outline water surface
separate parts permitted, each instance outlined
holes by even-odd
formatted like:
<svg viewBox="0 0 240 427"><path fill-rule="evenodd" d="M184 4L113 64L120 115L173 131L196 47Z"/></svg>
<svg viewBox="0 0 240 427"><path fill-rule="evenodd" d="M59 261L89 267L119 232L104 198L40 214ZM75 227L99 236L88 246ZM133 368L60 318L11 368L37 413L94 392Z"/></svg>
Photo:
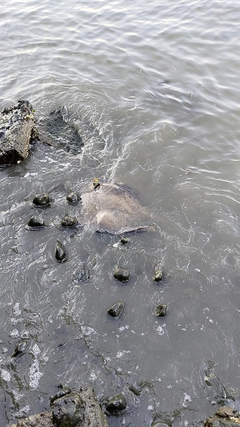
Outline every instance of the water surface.
<svg viewBox="0 0 240 427"><path fill-rule="evenodd" d="M150 426L155 419L176 426L197 425L218 408L215 391L204 383L205 370L211 365L230 393L236 393L239 386L239 312L240 308L239 205L240 176L239 77L239 31L240 5L235 1L199 0L132 2L124 0L70 1L2 0L0 8L1 60L0 77L1 87L0 108L10 105L20 99L28 99L35 108L37 121L44 121L54 110L63 107L65 120L75 124L85 144L82 153L75 155L38 143L32 148L28 159L17 166L1 169L1 248L0 317L1 321L0 350L1 365L0 394L0 425L15 421L20 417L44 410L49 406L49 396L55 393L60 382L76 388L85 383L93 386L99 399L123 390L128 398L128 410L119 417L108 418L110 426ZM150 210L155 233L132 234L130 244L120 245L118 236L95 234L87 227L63 231L59 221L65 213L75 214L77 207L67 205L66 196L70 190L81 192L94 180L124 182L140 193ZM30 231L26 227L29 218L40 211L32 206L33 195L43 191L49 192L53 200L51 207L41 212L47 226L42 231ZM112 276L116 264L130 269L131 280L122 286ZM122 298L126 304L123 316L117 320L107 315L107 307ZM59 265L53 256L57 239L66 246L68 261ZM157 303L168 303L168 316L162 319L155 318L154 309ZM27 352L18 358L11 358L17 343L22 340L27 342ZM165 280L158 286L153 280L154 269L160 265L165 271ZM77 273L83 264L90 270L90 279L78 282ZM141 396L136 396L128 389L129 383L142 390Z"/></svg>

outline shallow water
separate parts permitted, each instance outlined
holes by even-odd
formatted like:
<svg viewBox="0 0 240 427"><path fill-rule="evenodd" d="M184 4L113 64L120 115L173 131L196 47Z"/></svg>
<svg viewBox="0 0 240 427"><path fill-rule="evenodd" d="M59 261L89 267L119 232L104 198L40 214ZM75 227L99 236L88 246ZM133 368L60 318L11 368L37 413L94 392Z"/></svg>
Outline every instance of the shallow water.
<svg viewBox="0 0 240 427"><path fill-rule="evenodd" d="M10 105L20 99L29 99L36 111L37 121L43 121L56 109L64 107L65 120L73 122L78 129L84 144L83 152L75 155L38 143L32 148L28 159L16 166L0 170L1 202L0 226L1 246L0 317L2 327L0 337L0 424L5 425L23 416L44 410L60 382L75 388L87 383L93 386L99 399L123 390L127 395L128 409L121 416L108 418L110 426L150 426L155 419L176 426L196 425L217 410L216 391L204 383L205 370L214 364L216 373L230 393L237 393L239 385L239 317L240 309L239 202L240 153L239 100L239 32L240 4L235 1L155 1L130 3L125 0L70 1L2 0L0 8L1 60L0 77L1 87L0 108ZM118 236L95 233L87 227L63 230L59 223L65 213L75 214L78 207L67 205L66 196L71 189L81 193L94 178L107 182L111 180L125 183L141 194L150 210L155 233L132 234L130 244L121 245ZM53 200L50 207L43 210L32 207L34 194L47 191ZM128 268L131 274L130 282L121 285L112 276L116 264ZM106 315L108 307L121 298L125 301L125 311L119 320ZM26 226L30 217L39 212L48 226L38 231L30 231ZM66 246L68 261L59 265L53 257L57 239ZM161 319L154 317L156 303L168 303L168 315ZM18 358L10 357L21 339L27 342L27 352ZM154 269L160 265L164 268L165 280L158 286L153 280ZM90 272L89 280L77 281L80 266L86 266ZM142 391L140 397L128 390L129 383Z"/></svg>

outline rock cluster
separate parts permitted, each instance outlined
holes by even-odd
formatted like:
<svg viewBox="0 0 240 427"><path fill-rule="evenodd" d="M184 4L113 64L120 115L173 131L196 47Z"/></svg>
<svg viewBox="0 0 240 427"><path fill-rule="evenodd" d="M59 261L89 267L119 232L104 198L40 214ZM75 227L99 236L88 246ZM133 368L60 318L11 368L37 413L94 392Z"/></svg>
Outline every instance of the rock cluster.
<svg viewBox="0 0 240 427"><path fill-rule="evenodd" d="M66 392L66 394L52 401L50 410L44 412L36 415L33 415L23 420L19 420L17 424L14 424L9 427L108 427L109 425L105 414L101 409L99 404L96 399L93 389L90 387L78 391Z"/></svg>

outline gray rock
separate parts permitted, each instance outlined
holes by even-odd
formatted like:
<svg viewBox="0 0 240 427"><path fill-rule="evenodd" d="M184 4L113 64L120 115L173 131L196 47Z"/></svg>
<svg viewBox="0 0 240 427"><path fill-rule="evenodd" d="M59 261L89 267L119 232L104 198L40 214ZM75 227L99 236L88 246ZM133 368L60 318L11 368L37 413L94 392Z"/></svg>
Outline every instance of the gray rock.
<svg viewBox="0 0 240 427"><path fill-rule="evenodd" d="M81 197L78 194L74 192L70 192L66 198L69 203L77 203L80 199L81 201Z"/></svg>
<svg viewBox="0 0 240 427"><path fill-rule="evenodd" d="M115 303L110 307L108 309L108 314L112 316L113 317L120 317L124 309L124 307L125 305L123 301L119 301Z"/></svg>
<svg viewBox="0 0 240 427"><path fill-rule="evenodd" d="M127 403L125 395L123 393L119 393L109 398L106 404L106 410L110 413L114 413L122 410L126 408L127 407Z"/></svg>
<svg viewBox="0 0 240 427"><path fill-rule="evenodd" d="M81 153L83 145L84 145L78 128L73 122L69 121L67 117L68 115L67 111L63 107L51 113L48 118L43 121L38 123L38 134L40 141L44 142L56 148L62 149L65 151L74 155Z"/></svg>
<svg viewBox="0 0 240 427"><path fill-rule="evenodd" d="M73 392L55 400L52 407L53 418L53 422L55 423L57 427L74 427L80 424L81 426L85 419L85 403L78 392Z"/></svg>
<svg viewBox="0 0 240 427"><path fill-rule="evenodd" d="M78 222L76 218L76 217L71 216L69 215L65 215L63 219L62 217L61 224L64 227L74 227L76 226Z"/></svg>
<svg viewBox="0 0 240 427"><path fill-rule="evenodd" d="M64 247L61 242L57 241L55 248L55 257L57 260L57 261L61 263L62 262L66 261L66 252Z"/></svg>
<svg viewBox="0 0 240 427"><path fill-rule="evenodd" d="M240 423L240 416L239 412L235 411L228 407L224 406L219 408L215 415L206 419L204 423L204 427L239 427Z"/></svg>
<svg viewBox="0 0 240 427"><path fill-rule="evenodd" d="M96 399L95 395L92 388L88 387L79 391L74 391L54 401L51 409L42 413L28 417L24 420L19 420L17 424L14 424L9 427L109 427L106 416L101 409L99 404Z"/></svg>
<svg viewBox="0 0 240 427"><path fill-rule="evenodd" d="M114 278L118 280L119 281L123 282L127 282L130 278L130 274L128 270L120 267L116 267L114 271Z"/></svg>
<svg viewBox="0 0 240 427"><path fill-rule="evenodd" d="M163 277L163 272L161 268L160 268L156 270L155 271L153 279L156 283L157 282L162 281Z"/></svg>
<svg viewBox="0 0 240 427"><path fill-rule="evenodd" d="M156 311L155 309L156 316L161 317L165 317L167 313L167 305L165 304L160 304L156 306Z"/></svg>
<svg viewBox="0 0 240 427"><path fill-rule="evenodd" d="M0 115L0 164L4 165L15 164L27 158L29 150L29 145L31 141L32 137L34 121L33 110L31 104L27 101L18 101L18 104L10 108L5 108Z"/></svg>
<svg viewBox="0 0 240 427"><path fill-rule="evenodd" d="M45 207L50 205L50 198L48 194L44 192L39 194L38 194L34 197L33 202L34 205L38 207Z"/></svg>
<svg viewBox="0 0 240 427"><path fill-rule="evenodd" d="M120 237L120 242L124 245L128 243L130 243L130 241L131 241L129 237L123 236Z"/></svg>
<svg viewBox="0 0 240 427"><path fill-rule="evenodd" d="M43 227L45 225L43 219L41 217L37 217L33 216L35 217L31 217L28 223L28 226L31 227Z"/></svg>

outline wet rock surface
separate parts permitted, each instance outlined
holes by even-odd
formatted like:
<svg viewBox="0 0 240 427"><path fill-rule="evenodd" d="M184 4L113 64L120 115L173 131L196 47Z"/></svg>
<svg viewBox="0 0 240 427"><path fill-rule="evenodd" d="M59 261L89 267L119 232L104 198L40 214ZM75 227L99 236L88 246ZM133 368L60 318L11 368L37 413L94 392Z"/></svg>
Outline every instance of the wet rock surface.
<svg viewBox="0 0 240 427"><path fill-rule="evenodd" d="M80 195L74 192L71 192L67 195L66 200L70 203L74 203L72 204L77 203L80 199L81 201L81 199Z"/></svg>
<svg viewBox="0 0 240 427"><path fill-rule="evenodd" d="M77 218L70 215L66 215L62 218L61 223L61 225L64 227L75 227L78 223L77 219L75 219Z"/></svg>
<svg viewBox="0 0 240 427"><path fill-rule="evenodd" d="M159 282L163 280L163 272L161 268L159 268L155 270L153 279L155 282Z"/></svg>
<svg viewBox="0 0 240 427"><path fill-rule="evenodd" d="M29 145L31 141L33 133L34 118L33 113L33 109L31 105L28 101L18 101L18 104L12 107L3 109L0 115L0 164L3 165L15 164L27 158L29 151Z"/></svg>
<svg viewBox="0 0 240 427"><path fill-rule="evenodd" d="M240 425L240 415L238 411L233 410L233 409L226 406L224 406L219 408L215 415L206 419L204 423L204 427L239 427Z"/></svg>
<svg viewBox="0 0 240 427"><path fill-rule="evenodd" d="M33 216L33 218L32 216L28 222L28 226L31 227L43 227L45 225L43 219L41 217Z"/></svg>
<svg viewBox="0 0 240 427"><path fill-rule="evenodd" d="M49 206L50 204L50 198L48 194L44 192L39 194L38 194L34 196L33 200L33 204L38 207L42 207Z"/></svg>
<svg viewBox="0 0 240 427"><path fill-rule="evenodd" d="M57 110L52 112L47 119L40 123L38 123L38 133L40 141L51 145L56 148L60 148L69 153L76 155L82 151L83 143L79 130L75 124L67 120L66 116L67 114L62 107Z"/></svg>
<svg viewBox="0 0 240 427"><path fill-rule="evenodd" d="M156 306L155 313L157 317L165 317L167 313L167 305L165 304L160 304Z"/></svg>
<svg viewBox="0 0 240 427"><path fill-rule="evenodd" d="M113 414L122 410L126 409L127 405L127 401L125 396L123 393L119 393L109 398L106 404L106 411L107 411L112 414Z"/></svg>
<svg viewBox="0 0 240 427"><path fill-rule="evenodd" d="M61 263L65 261L66 261L66 252L64 247L62 243L58 241L57 242L55 248L55 257L57 261Z"/></svg>
<svg viewBox="0 0 240 427"><path fill-rule="evenodd" d="M121 282L125 282L129 281L130 277L130 274L128 270L117 266L114 271L114 278L119 281Z"/></svg>
<svg viewBox="0 0 240 427"><path fill-rule="evenodd" d="M121 316L121 315L123 312L125 305L123 301L118 301L108 308L108 310L107 310L109 315L116 318Z"/></svg>
<svg viewBox="0 0 240 427"><path fill-rule="evenodd" d="M54 424L58 427L68 427L75 426L78 424L82 425L85 418L85 404L79 393L72 392L72 393L66 395L54 401L52 408L53 420Z"/></svg>
<svg viewBox="0 0 240 427"><path fill-rule="evenodd" d="M106 416L101 409L96 399L93 389L89 387L79 391L75 391L68 393L64 396L54 400L51 409L39 414L31 416L23 420L18 421L18 423L10 426L11 427L108 427L108 424Z"/></svg>

